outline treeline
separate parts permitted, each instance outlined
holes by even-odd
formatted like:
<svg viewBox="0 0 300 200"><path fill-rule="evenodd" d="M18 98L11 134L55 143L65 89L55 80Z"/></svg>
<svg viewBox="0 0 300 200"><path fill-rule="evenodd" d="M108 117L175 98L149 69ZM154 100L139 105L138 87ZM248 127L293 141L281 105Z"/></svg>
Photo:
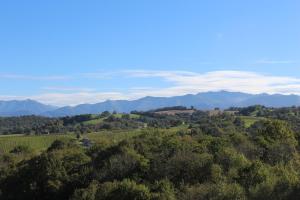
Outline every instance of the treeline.
<svg viewBox="0 0 300 200"><path fill-rule="evenodd" d="M55 129L61 125L59 120L54 118L49 118L45 117L35 116L31 115L33 116L10 117L0 117L0 134L36 134L41 133L39 134L44 134L45 132L44 133L45 128L53 131L54 132L58 130L53 130L54 128Z"/></svg>
<svg viewBox="0 0 300 200"><path fill-rule="evenodd" d="M97 115L93 115L89 114L57 118L51 118L36 116L10 117L0 117L0 134L26 134L30 135L49 134L59 134L72 133L83 134L91 132L97 132L103 130L128 130L147 127L162 128L170 128L186 124L193 126L196 124L215 126L219 122L214 119L214 115L211 115L207 112L196 110L190 113L179 112L171 115L159 113L160 111L177 110L189 110L189 108L177 106L175 107L171 107L163 108L146 112L141 112L135 111L130 114L119 114L106 111ZM244 108L233 108L227 109L231 112L223 112L215 113L216 117L222 115L228 118L232 118L235 122L234 126L244 126L245 121L241 118L245 116L269 119L276 119L286 121L296 133L300 132L300 107L274 108L270 108L257 105ZM214 132L220 132L220 129L215 128Z"/></svg>
<svg viewBox="0 0 300 200"><path fill-rule="evenodd" d="M98 115L93 115L89 114L58 118L50 118L38 116L7 117L0 117L0 135L15 134L39 135L44 134L57 134L74 133L78 133L85 134L83 133L102 131L100 130L133 129L140 128L144 127L144 123L136 119L131 118L129 114L122 114L118 117L115 116L118 114L112 114L106 111Z"/></svg>
<svg viewBox="0 0 300 200"><path fill-rule="evenodd" d="M147 129L140 135L117 143L105 140L88 148L83 148L75 141L67 142L57 141L53 143L51 147L40 155L33 154L25 148L18 148L10 153L0 155L0 199L11 200L68 200L193 200L204 200L208 199L221 200L247 199L252 200L271 199L275 200L294 199L299 199L300 191L300 165L299 142L295 133L289 123L282 120L274 119L259 120L247 129L240 118L226 114L211 116L199 112L183 120L189 124L181 128L165 129L161 128Z"/></svg>
<svg viewBox="0 0 300 200"><path fill-rule="evenodd" d="M235 115L241 116L245 116L264 117L270 119L274 119L283 120L287 122L292 128L295 132L300 132L300 107L292 107L274 108L264 107L266 106L254 105L256 106L252 106L243 108L229 108L232 110L238 111Z"/></svg>
<svg viewBox="0 0 300 200"><path fill-rule="evenodd" d="M188 114L178 114L173 116L157 114L156 111L164 111L169 109L176 110L187 110L186 107L177 106L177 107L164 108L146 112L139 112L135 111L130 114L123 114L111 113L107 111L101 113L97 115L87 114L74 116L70 116L58 118L51 118L36 116L10 117L4 117L0 118L0 134L30 134L32 135L47 134L81 133L82 134L92 132L97 132L103 130L127 130L147 127L168 128L178 126L191 120L191 116ZM194 115L194 117L198 115L200 111Z"/></svg>

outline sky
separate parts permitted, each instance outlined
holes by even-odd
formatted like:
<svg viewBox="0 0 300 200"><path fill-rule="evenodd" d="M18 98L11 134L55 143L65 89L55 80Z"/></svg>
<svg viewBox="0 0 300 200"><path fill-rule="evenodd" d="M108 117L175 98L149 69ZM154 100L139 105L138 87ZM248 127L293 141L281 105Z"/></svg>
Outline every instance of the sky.
<svg viewBox="0 0 300 200"><path fill-rule="evenodd" d="M0 100L23 99L32 99L48 104L59 106L101 102L110 99L135 99L147 96L171 96L221 90L245 92L254 94L263 93L300 94L300 0L294 0L178 0L64 0L25 0L0 0Z"/></svg>

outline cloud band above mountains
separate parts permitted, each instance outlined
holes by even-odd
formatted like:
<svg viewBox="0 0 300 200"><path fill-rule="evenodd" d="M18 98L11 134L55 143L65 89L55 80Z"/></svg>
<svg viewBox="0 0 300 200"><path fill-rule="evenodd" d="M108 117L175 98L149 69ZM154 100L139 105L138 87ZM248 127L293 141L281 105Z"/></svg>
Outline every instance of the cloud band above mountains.
<svg viewBox="0 0 300 200"><path fill-rule="evenodd" d="M30 98L45 103L55 105L74 105L84 103L94 103L104 101L108 99L114 100L119 99L135 99L147 96L156 96L165 97L199 93L200 92L225 90L230 91L236 91L254 94L263 93L267 93L272 94L276 93L283 94L300 94L300 78L266 75L253 72L243 71L213 71L204 73L200 73L185 71L164 71L142 70L127 70L113 73L103 73L109 75L108 79L112 79L120 77L126 77L132 79L158 79L162 82L167 82L169 86L161 87L153 87L150 85L142 85L137 84L137 87L131 88L126 88L126 92L115 90L117 91L102 92L101 89L95 88L91 89L87 88L76 90L76 87L69 89L69 88L54 86L49 86L44 93L30 96L0 96L1 99L5 100ZM91 79L102 79L101 73L97 72L98 73L89 73L89 77L85 76L80 77L88 80ZM33 80L40 80L33 77L29 77ZM51 80L61 76L58 76L51 79Z"/></svg>

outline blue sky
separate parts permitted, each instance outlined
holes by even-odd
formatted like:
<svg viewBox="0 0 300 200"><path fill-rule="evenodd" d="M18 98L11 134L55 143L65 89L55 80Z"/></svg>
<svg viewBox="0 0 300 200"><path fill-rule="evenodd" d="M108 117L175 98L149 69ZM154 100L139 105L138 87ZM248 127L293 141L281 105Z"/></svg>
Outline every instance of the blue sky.
<svg viewBox="0 0 300 200"><path fill-rule="evenodd" d="M91 1L62 0L40 1L5 0L0 2L0 99L34 99L45 103L59 105L73 105L81 103L92 103L112 99L133 99L148 95L157 96L170 96L214 90L225 90L255 93L265 92L269 93L300 94L300 0L253 0L249 1L233 0L125 0L103 0Z"/></svg>

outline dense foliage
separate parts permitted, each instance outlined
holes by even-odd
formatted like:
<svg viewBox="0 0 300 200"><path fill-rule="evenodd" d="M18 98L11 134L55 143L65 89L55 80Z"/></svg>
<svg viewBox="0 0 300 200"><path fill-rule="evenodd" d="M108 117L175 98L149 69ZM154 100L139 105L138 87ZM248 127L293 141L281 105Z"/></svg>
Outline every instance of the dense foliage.
<svg viewBox="0 0 300 200"><path fill-rule="evenodd" d="M45 151L39 154L32 153L30 149L21 146L8 153L0 154L0 199L11 200L38 200L42 199L71 200L195 200L209 199L220 200L245 199L299 199L300 191L300 176L299 131L295 114L287 114L298 112L298 108L279 109L256 107L248 110L238 109L236 114L223 113L211 116L205 112L197 111L190 115L186 114L181 114L173 116L159 115L152 112L141 114L138 119L133 119L128 116L110 119L107 115L103 123L115 122L117 120L130 120L137 123L147 123L151 128L145 128L140 135L116 142L107 140L99 141L90 147L84 147L75 140L63 141L56 141ZM244 116L259 117L250 127L245 126ZM67 119L63 125L78 124L78 120ZM263 108L264 112L257 111Z"/></svg>
<svg viewBox="0 0 300 200"><path fill-rule="evenodd" d="M60 127L60 124L58 120L53 118L49 118L36 116L23 116L19 117L0 117L0 134L35 134L39 133L42 134L46 133L44 128L51 129L56 129L52 132L56 132L58 127Z"/></svg>
<svg viewBox="0 0 300 200"><path fill-rule="evenodd" d="M35 135L48 134L63 134L72 132L75 133L80 133L95 132L103 130L114 130L118 129L122 130L127 129L135 129L143 127L144 125L141 121L131 117L131 115L125 114L112 114L106 111L98 115L94 115L88 114L75 116L56 118L51 118L36 116L7 117L0 117L0 135L17 134Z"/></svg>

